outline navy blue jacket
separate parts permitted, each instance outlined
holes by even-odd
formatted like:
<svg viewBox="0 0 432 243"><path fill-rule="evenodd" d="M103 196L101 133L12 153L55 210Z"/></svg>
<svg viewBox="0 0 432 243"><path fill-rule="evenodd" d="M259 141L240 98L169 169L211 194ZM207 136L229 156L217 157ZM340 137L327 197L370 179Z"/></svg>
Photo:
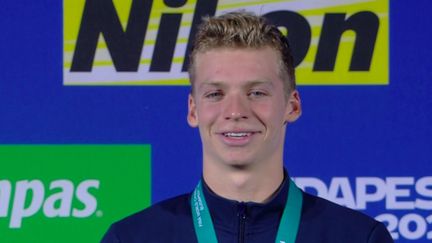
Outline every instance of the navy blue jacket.
<svg viewBox="0 0 432 243"><path fill-rule="evenodd" d="M389 243L394 242L383 224L361 213L338 205L318 197L303 193L303 202L301 220L296 242L301 243ZM285 204L289 187L289 179L282 184L274 198L264 204L248 202L247 203L228 200L213 193L204 183L203 190L210 211L219 243L241 242L254 243L275 242L278 226ZM166 200L113 224L103 238L101 243L136 243L151 242L158 243L173 242L190 243L197 242L192 219L190 205L190 193Z"/></svg>

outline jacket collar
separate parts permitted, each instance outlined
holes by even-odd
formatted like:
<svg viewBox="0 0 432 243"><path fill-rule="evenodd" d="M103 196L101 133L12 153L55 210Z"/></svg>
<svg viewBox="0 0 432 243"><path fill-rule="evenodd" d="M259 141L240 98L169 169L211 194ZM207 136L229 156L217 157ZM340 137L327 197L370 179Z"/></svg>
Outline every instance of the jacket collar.
<svg viewBox="0 0 432 243"><path fill-rule="evenodd" d="M289 181L287 172L284 170L284 180L274 194L272 199L265 203L245 202L240 202L224 198L213 192L208 186L202 178L203 186L203 190L206 201L209 208L213 223L216 228L220 228L230 232L237 232L241 218L243 217L246 228L253 231L260 230L264 230L271 228L278 227L285 205L287 199L289 187Z"/></svg>

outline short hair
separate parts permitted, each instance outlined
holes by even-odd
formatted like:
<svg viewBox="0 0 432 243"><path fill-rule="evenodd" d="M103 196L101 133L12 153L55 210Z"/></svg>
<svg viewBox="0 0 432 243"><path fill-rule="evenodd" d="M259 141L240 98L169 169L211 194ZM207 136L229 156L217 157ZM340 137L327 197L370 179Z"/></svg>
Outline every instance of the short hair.
<svg viewBox="0 0 432 243"><path fill-rule="evenodd" d="M279 54L280 70L280 75L284 83L284 88L287 94L296 89L294 64L292 54L288 40L276 26L270 23L263 17L244 11L227 13L216 17L204 17L202 22L199 26L190 55L189 71L190 80L193 93L194 75L194 64L197 53L203 52L219 48L252 48L257 49L265 47L269 47L275 50Z"/></svg>

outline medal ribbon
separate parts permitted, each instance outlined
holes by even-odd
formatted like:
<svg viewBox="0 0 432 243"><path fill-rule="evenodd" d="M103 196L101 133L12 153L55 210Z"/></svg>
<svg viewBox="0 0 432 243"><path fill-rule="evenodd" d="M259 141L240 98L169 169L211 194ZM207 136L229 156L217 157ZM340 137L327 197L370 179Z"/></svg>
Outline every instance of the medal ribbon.
<svg viewBox="0 0 432 243"><path fill-rule="evenodd" d="M301 190L300 190L291 179L289 182L289 190L286 203L279 226L275 243L295 243L300 221L302 204L303 199ZM204 195L201 181L200 181L192 194L191 203L191 207L194 226L197 237L199 243L218 243L215 231L211 217Z"/></svg>

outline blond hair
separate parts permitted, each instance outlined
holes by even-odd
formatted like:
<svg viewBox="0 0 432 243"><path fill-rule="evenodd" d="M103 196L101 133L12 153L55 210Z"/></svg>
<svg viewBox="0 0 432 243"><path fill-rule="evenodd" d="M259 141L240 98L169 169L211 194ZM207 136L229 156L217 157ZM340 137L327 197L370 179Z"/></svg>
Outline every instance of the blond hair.
<svg viewBox="0 0 432 243"><path fill-rule="evenodd" d="M269 47L275 50L279 54L280 60L280 75L284 83L284 87L287 94L296 89L295 78L295 73L292 54L287 38L281 32L277 27L267 22L265 18L254 14L242 11L243 12L232 12L216 17L204 17L202 22L198 28L195 38L193 48L190 55L189 74L193 91L194 77L194 63L197 53L202 53L213 49L222 48L252 48L257 49L265 47Z"/></svg>

